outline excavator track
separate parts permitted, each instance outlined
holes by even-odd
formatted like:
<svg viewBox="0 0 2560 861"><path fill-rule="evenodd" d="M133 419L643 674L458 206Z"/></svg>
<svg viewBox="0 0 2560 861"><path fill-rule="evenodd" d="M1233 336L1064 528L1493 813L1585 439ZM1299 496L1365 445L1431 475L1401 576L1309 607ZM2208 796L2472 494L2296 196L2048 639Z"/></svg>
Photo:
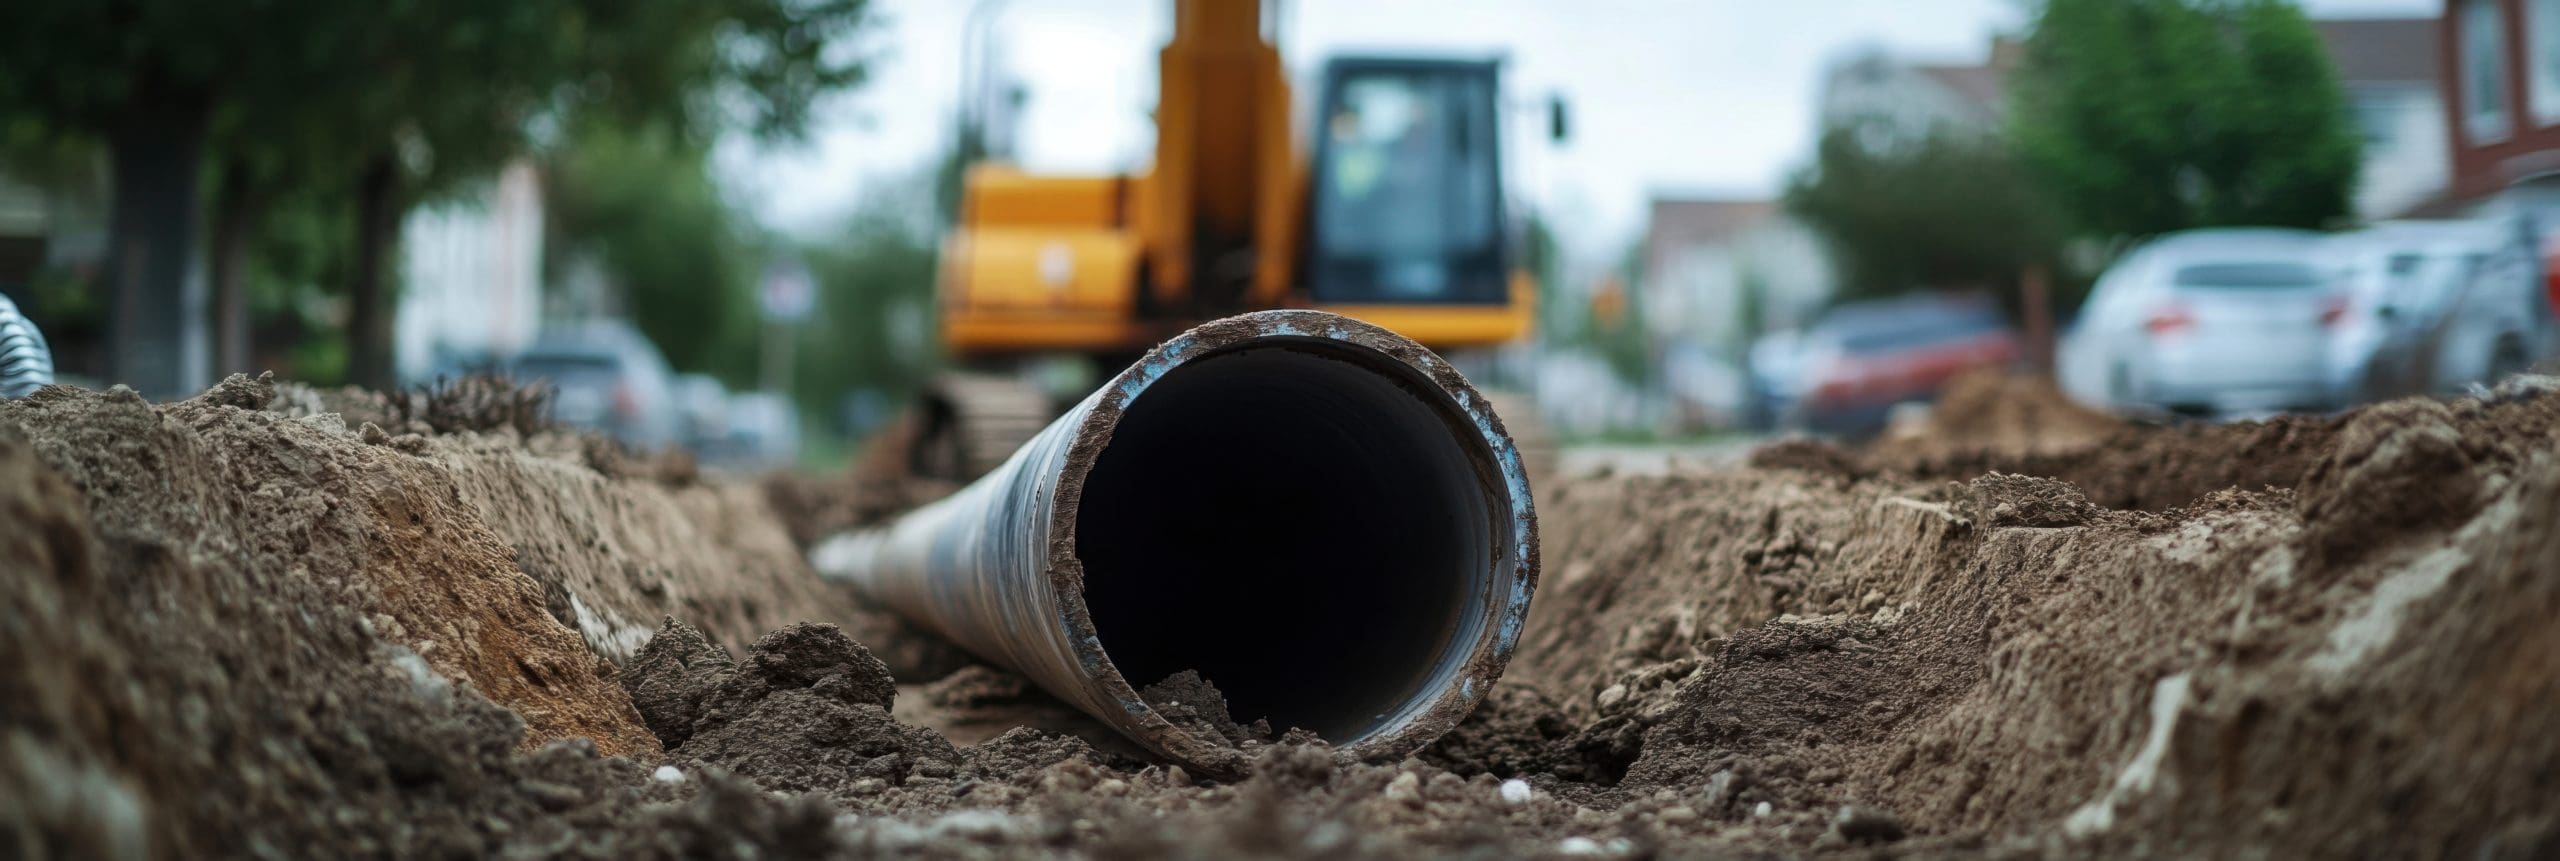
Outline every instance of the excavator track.
<svg viewBox="0 0 2560 861"><path fill-rule="evenodd" d="M919 477L965 483L1000 466L1013 452L1044 429L1058 414L1054 401L1039 387L1017 377L979 373L948 373L935 378L923 393L919 413L922 423L910 456L910 470Z"/></svg>

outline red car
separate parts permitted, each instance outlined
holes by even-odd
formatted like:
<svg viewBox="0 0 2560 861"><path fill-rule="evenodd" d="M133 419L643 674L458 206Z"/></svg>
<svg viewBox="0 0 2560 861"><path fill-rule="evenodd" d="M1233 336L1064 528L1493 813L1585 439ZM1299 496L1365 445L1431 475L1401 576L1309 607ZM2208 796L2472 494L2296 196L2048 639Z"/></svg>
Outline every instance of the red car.
<svg viewBox="0 0 2560 861"><path fill-rule="evenodd" d="M2012 365L2023 355L2020 339L1996 307L1982 297L1926 297L1846 304L1830 311L1808 333L1800 398L1792 412L1792 424L1812 430L1853 435L1871 434L1882 429L1893 407L1903 403L1932 401L1949 380L1974 369Z"/></svg>

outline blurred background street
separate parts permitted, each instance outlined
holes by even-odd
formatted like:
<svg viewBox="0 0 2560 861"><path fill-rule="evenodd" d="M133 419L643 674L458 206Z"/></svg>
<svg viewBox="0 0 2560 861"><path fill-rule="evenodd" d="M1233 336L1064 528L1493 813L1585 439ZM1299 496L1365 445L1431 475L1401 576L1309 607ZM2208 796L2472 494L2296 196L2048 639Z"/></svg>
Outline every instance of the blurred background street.
<svg viewBox="0 0 2560 861"><path fill-rule="evenodd" d="M1367 316L1451 354L1479 383L1511 393L1565 445L1684 446L1789 430L1864 437L1922 409L1949 380L1982 367L2052 373L2081 402L2131 414L2209 418L2309 411L2487 383L2554 357L2560 214L2560 7L2500 0L2165 3L1829 0L1814 5L1271 2L1256 12L1293 92L1280 131L1335 141L1313 154L1311 212L1274 219L1314 244L1296 251L1157 231L1097 241L969 228L971 217L1086 204L1052 177L1147 178L1164 170L1162 59L1179 4L1146 0L752 0L632 6L556 1L428 6L385 15L279 1L243 15L154 2L14 4L0 25L0 289L43 334L61 380L181 398L234 371L386 389L489 370L552 382L558 419L743 468L840 461L902 417L992 378L1027 393L1025 414L1054 412L1171 323L1253 307L1316 306ZM1336 91L1330 60L1348 55L1491 61L1484 122L1501 152L1478 169L1456 148L1420 156L1484 196L1446 214L1357 209L1365 134L1414 137L1409 94ZM1490 218L1482 290L1326 239L1468 215ZM1075 285L1044 300L993 298L1017 278ZM1251 269L1232 297L1183 272ZM1326 254L1384 273L1366 294Z"/></svg>

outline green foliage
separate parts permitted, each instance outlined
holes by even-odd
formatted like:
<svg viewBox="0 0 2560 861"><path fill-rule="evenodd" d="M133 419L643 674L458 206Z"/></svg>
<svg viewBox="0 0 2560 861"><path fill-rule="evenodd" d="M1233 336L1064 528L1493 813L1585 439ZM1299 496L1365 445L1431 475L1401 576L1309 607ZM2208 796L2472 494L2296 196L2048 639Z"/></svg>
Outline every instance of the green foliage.
<svg viewBox="0 0 2560 861"><path fill-rule="evenodd" d="M328 252L300 260L251 262L257 297L318 272L333 293L357 286L357 308L386 307L389 249L400 213L420 201L462 189L562 130L605 124L667 142L668 156L611 152L596 159L693 158L726 130L739 129L769 140L804 135L821 95L863 82L870 54L857 42L872 18L870 0L703 0L677 3L612 0L402 0L360 4L327 0L15 0L0 4L0 141L20 166L59 140L98 140L124 168L127 152L149 149L167 174L223 178L217 216L256 226L238 232L262 253L273 249L278 231L258 223L320 211L338 214L337 237L313 241L300 224L286 226L286 248ZM680 212L633 215L627 188L597 205L636 222L624 228L645 233L688 219L701 225L716 205L705 181L660 191ZM656 289L673 276L656 276L631 303L651 330L668 332L679 319L701 325L701 290ZM132 227L119 215L114 247L195 248L186 218L165 218ZM143 184L133 209L182 212L198 198L182 183ZM157 299L179 296L180 267L153 267L139 289ZM685 259L664 252L649 262L682 265L689 274L727 273L734 261ZM371 378L387 345L356 332L356 367ZM616 252L635 270L644 247L619 241ZM695 245L736 232L708 229ZM350 197L376 204L371 221ZM369 317L364 324L387 334L387 320ZM590 164L604 174L638 167Z"/></svg>
<svg viewBox="0 0 2560 861"><path fill-rule="evenodd" d="M1919 289L2008 283L2024 266L2054 260L2062 238L2050 203L1999 140L1948 132L1932 133L1916 141L1894 140L1873 124L1831 129L1820 138L1816 165L1792 178L1784 198L1789 211L1826 238L1840 267L1840 299L1887 296Z"/></svg>
<svg viewBox="0 0 2560 861"><path fill-rule="evenodd" d="M2322 42L2299 8L2282 0L2044 0L2035 17L2024 66L2013 79L2013 137L2026 164L2046 182L2083 231L2110 237L2140 237L2192 227L2223 225L2325 227L2349 214L2361 153L2346 99Z"/></svg>
<svg viewBox="0 0 2560 861"><path fill-rule="evenodd" d="M566 260L592 259L620 289L631 318L679 370L711 373L734 385L752 382L756 370L754 290L760 262L738 220L709 175L705 150L661 134L591 126L583 128L549 162L545 200L550 230L549 261L555 274Z"/></svg>
<svg viewBox="0 0 2560 861"><path fill-rule="evenodd" d="M932 224L927 223L933 190L928 176L885 194L871 196L833 237L806 247L803 253L818 286L818 306L812 320L797 333L794 396L811 415L837 407L836 399L856 390L876 393L881 403L904 405L932 370L936 354L934 292L938 255Z"/></svg>

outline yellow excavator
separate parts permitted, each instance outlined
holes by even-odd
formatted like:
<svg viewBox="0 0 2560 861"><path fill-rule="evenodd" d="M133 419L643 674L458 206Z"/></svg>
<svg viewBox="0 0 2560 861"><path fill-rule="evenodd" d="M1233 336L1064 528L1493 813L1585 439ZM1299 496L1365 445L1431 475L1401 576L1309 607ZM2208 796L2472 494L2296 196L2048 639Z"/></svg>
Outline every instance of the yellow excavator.
<svg viewBox="0 0 2560 861"><path fill-rule="evenodd" d="M1323 67L1304 144L1293 126L1293 89L1259 0L1174 0L1175 31L1161 52L1154 161L1143 173L1093 176L1032 175L996 162L970 166L956 222L945 241L938 284L940 339L959 371L929 385L910 467L922 474L964 480L994 468L1064 408L1060 399L1021 373L1001 372L1028 359L1078 355L1107 373L1139 358L1151 345L1208 319L1273 308L1317 308L1375 323L1444 353L1511 343L1531 333L1534 283L1516 262L1503 185L1501 61L1365 55L1334 57ZM1565 134L1563 105L1549 102L1549 134Z"/></svg>

